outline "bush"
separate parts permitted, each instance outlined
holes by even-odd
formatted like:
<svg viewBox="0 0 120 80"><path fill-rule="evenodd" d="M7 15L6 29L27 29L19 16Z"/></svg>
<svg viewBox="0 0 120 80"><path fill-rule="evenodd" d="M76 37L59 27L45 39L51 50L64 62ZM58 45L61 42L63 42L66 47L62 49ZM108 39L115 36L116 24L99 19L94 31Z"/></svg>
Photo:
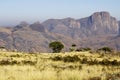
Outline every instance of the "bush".
<svg viewBox="0 0 120 80"><path fill-rule="evenodd" d="M92 60L91 58L90 60L86 57L85 57L82 59L81 59L76 55L72 56L63 56L65 57L60 56L56 56L52 58L53 57L49 58L55 61L59 61L70 62L78 62L78 61L83 64L94 65L108 65L119 66L120 65L120 61L115 60L111 61L107 59L103 59L102 61L98 61L97 59Z"/></svg>
<svg viewBox="0 0 120 80"><path fill-rule="evenodd" d="M10 61L6 59L7 60L2 60L0 61L0 65L8 65L12 63Z"/></svg>
<svg viewBox="0 0 120 80"><path fill-rule="evenodd" d="M113 74L108 74L106 75L106 79L104 80L119 80L120 78L120 73L117 73Z"/></svg>
<svg viewBox="0 0 120 80"><path fill-rule="evenodd" d="M100 63L103 65L109 65L110 63L111 62L107 59L103 59Z"/></svg>
<svg viewBox="0 0 120 80"><path fill-rule="evenodd" d="M75 50L79 52L80 51L90 51L92 49L90 48L80 48Z"/></svg>
<svg viewBox="0 0 120 80"><path fill-rule="evenodd" d="M36 61L24 60L21 62L26 65L35 65L36 63Z"/></svg>
<svg viewBox="0 0 120 80"><path fill-rule="evenodd" d="M91 77L93 78L89 78L88 80L101 80L101 77Z"/></svg>
<svg viewBox="0 0 120 80"><path fill-rule="evenodd" d="M97 52L101 52L108 53L112 52L112 49L108 47L101 47L103 48L99 48L97 51Z"/></svg>
<svg viewBox="0 0 120 80"><path fill-rule="evenodd" d="M116 60L110 61L108 59L104 59L100 62L99 63L99 64L104 65L120 65L120 62Z"/></svg>
<svg viewBox="0 0 120 80"><path fill-rule="evenodd" d="M72 51L76 51L76 44L72 44L70 49L69 49L72 53Z"/></svg>
<svg viewBox="0 0 120 80"><path fill-rule="evenodd" d="M6 60L2 60L0 61L0 65L10 65L21 64L15 60L11 60L7 59Z"/></svg>
<svg viewBox="0 0 120 80"><path fill-rule="evenodd" d="M65 56L63 59L64 62L73 62L80 61L80 58L76 55L72 56Z"/></svg>
<svg viewBox="0 0 120 80"><path fill-rule="evenodd" d="M87 64L88 63L87 58L83 58L81 61L82 64Z"/></svg>
<svg viewBox="0 0 120 80"><path fill-rule="evenodd" d="M56 57L52 58L52 60L57 61L61 61L62 59L62 57L60 56L54 56Z"/></svg>
<svg viewBox="0 0 120 80"><path fill-rule="evenodd" d="M61 57L63 56L58 56L51 58L52 60L57 61L72 62L75 62L80 61L80 58L76 55L72 56L67 56Z"/></svg>
<svg viewBox="0 0 120 80"><path fill-rule="evenodd" d="M88 64L91 65L95 65L99 64L99 61L95 59L95 60L88 61Z"/></svg>

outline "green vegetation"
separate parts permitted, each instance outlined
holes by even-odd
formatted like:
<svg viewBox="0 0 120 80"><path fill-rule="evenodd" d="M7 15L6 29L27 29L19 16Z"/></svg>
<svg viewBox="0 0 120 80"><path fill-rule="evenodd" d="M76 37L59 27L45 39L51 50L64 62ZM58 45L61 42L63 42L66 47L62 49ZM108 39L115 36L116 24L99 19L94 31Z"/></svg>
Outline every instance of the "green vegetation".
<svg viewBox="0 0 120 80"><path fill-rule="evenodd" d="M0 49L5 49L5 47L1 46L0 45Z"/></svg>
<svg viewBox="0 0 120 80"><path fill-rule="evenodd" d="M53 51L53 53L57 53L61 52L61 51L64 47L64 46L61 42L57 41L53 41L55 42L51 42L49 45L49 46Z"/></svg>
<svg viewBox="0 0 120 80"><path fill-rule="evenodd" d="M104 54L95 53L97 54L92 54L88 52L72 52L66 53L68 52L56 54L58 53L51 54L47 53L41 54L43 53L30 54L26 53L12 52L0 51L0 80L119 80L120 78L120 55L108 54Z"/></svg>
<svg viewBox="0 0 120 80"><path fill-rule="evenodd" d="M76 51L75 46L76 48L76 44L72 44L70 50L70 52L75 51Z"/></svg>
<svg viewBox="0 0 120 80"><path fill-rule="evenodd" d="M108 53L112 52L112 49L108 47L103 47L99 49L98 48L98 52L101 52Z"/></svg>
<svg viewBox="0 0 120 80"><path fill-rule="evenodd" d="M75 51L79 51L77 52L81 51L90 51L92 49L88 47L86 48L80 48Z"/></svg>

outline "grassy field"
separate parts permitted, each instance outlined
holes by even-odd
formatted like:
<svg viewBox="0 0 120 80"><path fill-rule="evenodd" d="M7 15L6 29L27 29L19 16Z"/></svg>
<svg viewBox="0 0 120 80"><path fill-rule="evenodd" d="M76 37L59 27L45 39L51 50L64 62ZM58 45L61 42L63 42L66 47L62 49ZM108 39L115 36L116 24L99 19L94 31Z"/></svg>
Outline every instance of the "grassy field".
<svg viewBox="0 0 120 80"><path fill-rule="evenodd" d="M0 80L120 80L120 55L101 54L95 54L87 52L80 52L62 53L57 54L59 53L53 54L47 53L41 54L43 53L38 53L34 54L30 53L31 54L16 52L6 52L0 51Z"/></svg>

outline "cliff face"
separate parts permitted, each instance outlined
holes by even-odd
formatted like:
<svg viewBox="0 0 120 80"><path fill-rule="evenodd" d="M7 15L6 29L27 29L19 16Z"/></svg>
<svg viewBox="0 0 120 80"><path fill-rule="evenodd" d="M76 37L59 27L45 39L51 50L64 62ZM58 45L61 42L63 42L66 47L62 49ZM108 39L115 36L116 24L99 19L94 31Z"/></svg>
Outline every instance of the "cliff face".
<svg viewBox="0 0 120 80"><path fill-rule="evenodd" d="M108 12L97 12L88 17L76 20L72 18L58 19L51 19L44 22L43 24L48 30L48 31L56 33L59 33L64 35L73 37L74 38L78 38L78 37L80 38L97 35L115 34L118 34L119 30L119 28L117 20L113 17L112 18Z"/></svg>
<svg viewBox="0 0 120 80"><path fill-rule="evenodd" d="M80 23L74 19L72 18L66 18L64 19L50 19L46 21L43 23L42 23L49 32L53 32L54 33L65 35L65 36L74 37L81 33L79 30L80 29ZM77 35L75 34L78 33ZM79 31L79 34L78 32Z"/></svg>
<svg viewBox="0 0 120 80"><path fill-rule="evenodd" d="M120 21L118 21L119 27L119 31L118 35L120 35Z"/></svg>
<svg viewBox="0 0 120 80"><path fill-rule="evenodd" d="M119 28L117 20L113 17L112 18L108 12L97 12L95 13L89 17L77 20L81 23L82 30L85 32L86 30L86 34L88 31L88 35L95 35L98 34L96 35L101 34L99 35L104 34L102 35L107 34L117 34L119 30Z"/></svg>
<svg viewBox="0 0 120 80"><path fill-rule="evenodd" d="M10 28L0 27L0 46L4 46L8 49L12 50L17 49L18 51L31 52L49 52L50 50L48 46L51 41L53 41L57 40L63 42L65 46L65 50L69 50L69 48L73 43L77 44L77 47L87 47L98 48L102 46L108 46L119 49L120 51L120 37L115 37L118 35L120 35L120 21L118 21L107 12L97 12L88 17L80 19L77 20L72 18L58 19L50 19L42 23L36 22L33 24L29 24L25 22L23 22L16 26L12 28Z"/></svg>

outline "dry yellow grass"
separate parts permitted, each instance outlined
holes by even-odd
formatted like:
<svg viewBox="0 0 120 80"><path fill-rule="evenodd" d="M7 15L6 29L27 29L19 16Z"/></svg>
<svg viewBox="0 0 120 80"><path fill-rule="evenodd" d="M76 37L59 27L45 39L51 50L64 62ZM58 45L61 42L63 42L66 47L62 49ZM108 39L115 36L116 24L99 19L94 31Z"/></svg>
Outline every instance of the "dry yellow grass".
<svg viewBox="0 0 120 80"><path fill-rule="evenodd" d="M80 62L81 61L69 62L64 62L64 60L60 60L56 61L52 59L57 56L63 57L70 56L78 56L81 60L85 58L86 59L89 61L89 60L93 60L95 59L98 61L102 61L103 59L107 59L111 61L114 60L118 60L116 61L120 62L120 57L118 56L111 57L110 55L102 56L102 58L100 54L92 54L88 52L80 52L62 53L57 54L59 53L54 54L44 53L45 54L39 53L35 54L31 54L16 52L6 52L0 51L0 80L89 80L91 78L98 77L102 78L99 80L106 80L106 76L107 74L111 74L120 73L120 65L106 65L96 64L90 65L86 63L85 64ZM7 61L7 65L6 63Z"/></svg>

